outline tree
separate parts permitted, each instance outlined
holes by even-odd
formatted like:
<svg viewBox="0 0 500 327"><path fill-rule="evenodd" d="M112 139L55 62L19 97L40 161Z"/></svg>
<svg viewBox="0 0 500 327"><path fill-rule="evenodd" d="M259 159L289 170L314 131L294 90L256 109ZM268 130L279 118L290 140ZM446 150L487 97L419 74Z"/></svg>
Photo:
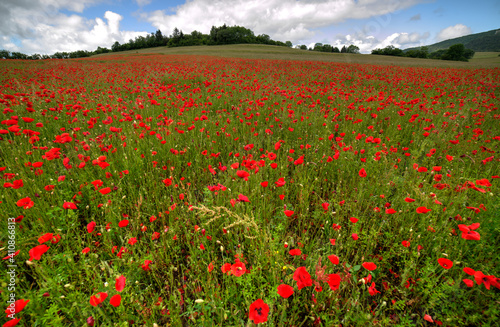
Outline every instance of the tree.
<svg viewBox="0 0 500 327"><path fill-rule="evenodd" d="M287 47L292 48L293 45L291 41L286 41L285 44Z"/></svg>
<svg viewBox="0 0 500 327"><path fill-rule="evenodd" d="M313 51L322 51L323 47L323 44L321 43L316 43L314 46Z"/></svg>
<svg viewBox="0 0 500 327"><path fill-rule="evenodd" d="M340 49L339 51L338 47L333 47L332 52L335 53L340 53Z"/></svg>
<svg viewBox="0 0 500 327"><path fill-rule="evenodd" d="M340 53L341 52L342 53L346 53L347 51L347 47L346 49L345 44L341 49Z"/></svg>
<svg viewBox="0 0 500 327"><path fill-rule="evenodd" d="M351 44L346 50L347 53L352 53L356 54L359 53L359 47L356 46Z"/></svg>
<svg viewBox="0 0 500 327"><path fill-rule="evenodd" d="M303 50L307 50L307 46L305 45L300 45L300 49Z"/></svg>
<svg viewBox="0 0 500 327"><path fill-rule="evenodd" d="M442 55L441 59L446 60L463 61L467 61L469 60L465 57L465 53L466 47L462 44L455 44L448 48L449 49Z"/></svg>

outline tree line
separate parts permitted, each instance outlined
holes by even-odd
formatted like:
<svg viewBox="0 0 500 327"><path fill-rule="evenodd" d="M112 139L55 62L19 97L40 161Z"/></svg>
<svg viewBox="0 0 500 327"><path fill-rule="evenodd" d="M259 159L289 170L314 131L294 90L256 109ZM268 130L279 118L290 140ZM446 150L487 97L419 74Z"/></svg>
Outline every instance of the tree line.
<svg viewBox="0 0 500 327"><path fill-rule="evenodd" d="M265 34L256 35L250 29L240 26L228 26L225 24L218 27L212 26L209 34L204 34L196 30L188 34L184 33L176 27L171 34L167 36L162 34L161 30L158 30L145 36L138 36L134 39L130 39L128 42L121 44L117 41L111 46L111 49L99 47L94 51L80 50L72 52L57 52L52 55L40 54L27 55L19 52L10 52L6 50L0 50L0 59L23 59L27 60L56 59L81 58L103 53L123 51L165 46L172 47L203 45L251 44L262 44L288 47L292 47L291 41L284 42L272 40L269 35Z"/></svg>
<svg viewBox="0 0 500 327"><path fill-rule="evenodd" d="M305 50L322 52L339 53L359 53L359 47L356 46L351 44L347 48L345 45L340 49L329 44L316 43L313 47L309 47L309 48L305 45L297 45L296 48L299 49Z"/></svg>
<svg viewBox="0 0 500 327"><path fill-rule="evenodd" d="M419 49L414 49L406 51L403 50L390 45L382 49L376 49L372 50L371 55L381 55L396 56L416 58L436 59L458 61L466 61L466 62L474 56L474 50L465 48L464 44L455 44L446 49L439 50L429 53L428 47L422 47Z"/></svg>

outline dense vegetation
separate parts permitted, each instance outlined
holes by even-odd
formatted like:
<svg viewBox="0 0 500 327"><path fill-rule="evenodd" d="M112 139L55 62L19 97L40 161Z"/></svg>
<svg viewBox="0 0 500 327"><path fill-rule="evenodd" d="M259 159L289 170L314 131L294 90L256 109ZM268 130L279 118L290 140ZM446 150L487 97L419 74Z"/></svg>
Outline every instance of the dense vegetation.
<svg viewBox="0 0 500 327"><path fill-rule="evenodd" d="M446 40L427 46L429 52L431 53L440 50L445 50L453 45L458 44L462 44L468 49L470 49L476 52L500 52L500 28L495 30L487 31L488 32L477 33L471 34L456 38ZM418 48L410 48L403 50L405 51L418 50Z"/></svg>
<svg viewBox="0 0 500 327"><path fill-rule="evenodd" d="M422 47L419 49L415 49L404 51L391 45L386 47L382 49L376 49L372 50L371 55L381 55L396 56L418 58L440 59L444 60L463 61L467 61L473 57L475 52L470 49L466 49L463 44L456 44L445 50L439 50L428 54L428 47Z"/></svg>

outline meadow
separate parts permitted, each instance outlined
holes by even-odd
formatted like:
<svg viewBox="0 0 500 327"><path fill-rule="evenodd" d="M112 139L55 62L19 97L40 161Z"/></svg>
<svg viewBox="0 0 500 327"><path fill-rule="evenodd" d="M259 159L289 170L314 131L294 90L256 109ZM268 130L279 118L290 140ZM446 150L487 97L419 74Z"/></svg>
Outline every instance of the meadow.
<svg viewBox="0 0 500 327"><path fill-rule="evenodd" d="M261 59L209 55L193 48L191 53L127 53L74 60L0 61L0 171L2 175L0 257L1 300L5 308L4 326L326 326L496 326L500 320L500 239L499 166L500 122L499 101L500 71L493 55L484 55L488 63L438 63L446 67L429 67L433 60L388 62L375 65L357 62L362 55L339 55L337 62L316 57L270 58L261 53Z"/></svg>

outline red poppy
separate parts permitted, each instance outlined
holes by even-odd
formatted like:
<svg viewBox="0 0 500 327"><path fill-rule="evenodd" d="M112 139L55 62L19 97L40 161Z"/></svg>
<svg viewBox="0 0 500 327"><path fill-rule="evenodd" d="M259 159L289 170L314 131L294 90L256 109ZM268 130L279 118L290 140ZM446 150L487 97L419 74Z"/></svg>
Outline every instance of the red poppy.
<svg viewBox="0 0 500 327"><path fill-rule="evenodd" d="M122 275L117 278L116 279L115 287L116 291L121 292L122 292L125 286L126 282L126 277L125 277Z"/></svg>
<svg viewBox="0 0 500 327"><path fill-rule="evenodd" d="M402 245L407 248L410 247L410 242L405 240L403 242L402 240Z"/></svg>
<svg viewBox="0 0 500 327"><path fill-rule="evenodd" d="M11 327L16 326L19 322L21 318L16 318L12 319L3 324L2 327Z"/></svg>
<svg viewBox="0 0 500 327"><path fill-rule="evenodd" d="M293 296L294 291L293 287L290 286L286 284L282 284L277 287L277 293L284 298L289 298L292 294Z"/></svg>
<svg viewBox="0 0 500 327"><path fill-rule="evenodd" d="M446 258L440 258L439 257L438 262L444 269L449 269L453 266L453 262L450 260Z"/></svg>
<svg viewBox="0 0 500 327"><path fill-rule="evenodd" d="M250 202L247 196L243 195L244 194L239 194L238 199L238 201L243 202L248 202L248 203Z"/></svg>
<svg viewBox="0 0 500 327"><path fill-rule="evenodd" d="M372 271L376 269L377 267L375 263L371 262L364 262L362 265L364 268L370 271Z"/></svg>
<svg viewBox="0 0 500 327"><path fill-rule="evenodd" d="M340 285L341 279L340 275L336 274L329 274L328 276L328 280L327 282L332 290L334 291L338 289Z"/></svg>
<svg viewBox="0 0 500 327"><path fill-rule="evenodd" d="M40 260L42 255L48 251L51 248L44 244L32 248L29 252L30 256L29 261L36 260Z"/></svg>
<svg viewBox="0 0 500 327"><path fill-rule="evenodd" d="M265 181L260 183L262 187L266 188L267 186L268 188L268 181Z"/></svg>
<svg viewBox="0 0 500 327"><path fill-rule="evenodd" d="M91 305L95 307L102 303L107 297L109 295L105 292L101 292L96 295L92 295L89 302L90 302Z"/></svg>
<svg viewBox="0 0 500 327"><path fill-rule="evenodd" d="M474 281L473 281L469 279L464 279L462 280L466 285L466 286L470 287L470 288L474 286Z"/></svg>
<svg viewBox="0 0 500 327"><path fill-rule="evenodd" d="M353 217L351 217L350 220L354 225L358 220L357 218Z"/></svg>
<svg viewBox="0 0 500 327"><path fill-rule="evenodd" d="M70 202L64 202L63 207L63 209L77 209L77 207L74 203Z"/></svg>
<svg viewBox="0 0 500 327"><path fill-rule="evenodd" d="M262 299L258 299L250 305L249 314L249 319L255 323L256 324L262 323L267 321L268 319L269 307Z"/></svg>
<svg viewBox="0 0 500 327"><path fill-rule="evenodd" d="M234 276L239 277L246 273L246 269L245 264L238 259L236 259L234 264L232 265L231 266L231 272Z"/></svg>
<svg viewBox="0 0 500 327"><path fill-rule="evenodd" d="M339 264L339 257L335 255L329 255L328 258L332 264L337 265Z"/></svg>
<svg viewBox="0 0 500 327"><path fill-rule="evenodd" d="M21 199L16 202L17 206L22 207L24 208L22 209L28 209L34 206L34 202L32 201L30 197L26 197L26 198Z"/></svg>
<svg viewBox="0 0 500 327"><path fill-rule="evenodd" d="M5 311L5 312L8 318L9 315L13 316L15 315L24 309L24 308L30 300L18 299L20 300L16 300L13 304L9 305Z"/></svg>
<svg viewBox="0 0 500 327"><path fill-rule="evenodd" d="M82 248L82 253L85 254L89 252L90 250L91 249L87 247L83 249Z"/></svg>
<svg viewBox="0 0 500 327"><path fill-rule="evenodd" d="M105 195L111 192L111 188L109 187L105 187L107 188L100 189L99 192L104 195Z"/></svg>
<svg viewBox="0 0 500 327"><path fill-rule="evenodd" d="M371 285L368 289L370 295L373 296L378 293L380 293L380 291L376 290L375 285L375 284L373 281Z"/></svg>
<svg viewBox="0 0 500 327"><path fill-rule="evenodd" d="M354 232L351 236L353 240L358 240L359 238L359 236L355 233Z"/></svg>
<svg viewBox="0 0 500 327"><path fill-rule="evenodd" d="M240 170L237 171L237 176L244 179L246 181L248 181L248 177L251 175L246 171Z"/></svg>
<svg viewBox="0 0 500 327"><path fill-rule="evenodd" d="M88 233L92 233L94 231L96 224L93 220L92 222L91 222L87 225L87 229Z"/></svg>
<svg viewBox="0 0 500 327"><path fill-rule="evenodd" d="M278 181L275 182L276 186L279 187L283 187L286 183L287 182L283 179L285 178L279 178Z"/></svg>
<svg viewBox="0 0 500 327"><path fill-rule="evenodd" d="M301 255L301 250L299 249L292 249L294 250L290 250L289 253L290 255L295 256Z"/></svg>
<svg viewBox="0 0 500 327"><path fill-rule="evenodd" d="M415 202L415 199L414 199L407 197L405 198L405 202L412 203L410 202Z"/></svg>
<svg viewBox="0 0 500 327"><path fill-rule="evenodd" d="M53 234L51 233L47 233L43 235L38 238L38 242L41 244L45 243L45 242L49 241L53 238Z"/></svg>
<svg viewBox="0 0 500 327"><path fill-rule="evenodd" d="M294 213L294 211L290 210L285 210L284 212L287 217L291 217Z"/></svg>
<svg viewBox="0 0 500 327"><path fill-rule="evenodd" d="M129 220L125 219L126 220L121 220L118 225L121 228L125 227L129 224Z"/></svg>
<svg viewBox="0 0 500 327"><path fill-rule="evenodd" d="M120 305L121 301L121 295L117 294L113 296L112 296L110 300L110 304L114 306L114 307L118 307Z"/></svg>
<svg viewBox="0 0 500 327"><path fill-rule="evenodd" d="M428 322L432 323L434 322L431 316L427 314L424 315L424 320L428 321Z"/></svg>
<svg viewBox="0 0 500 327"><path fill-rule="evenodd" d="M322 203L323 210L326 212L328 210L329 204L330 203Z"/></svg>
<svg viewBox="0 0 500 327"><path fill-rule="evenodd" d="M142 263L141 267L144 271L148 271L152 269L148 266L153 262L150 260L145 260L143 264Z"/></svg>
<svg viewBox="0 0 500 327"><path fill-rule="evenodd" d="M128 241L128 243L131 245L135 245L133 244L137 243L137 239L134 237L135 238L130 238Z"/></svg>
<svg viewBox="0 0 500 327"><path fill-rule="evenodd" d="M367 176L367 174L364 168L362 168L359 172L359 176L363 178Z"/></svg>
<svg viewBox="0 0 500 327"><path fill-rule="evenodd" d="M305 267L298 267L295 271L293 277L293 279L297 282L297 286L299 290L305 287L312 286L312 280L310 275L307 271Z"/></svg>
<svg viewBox="0 0 500 327"><path fill-rule="evenodd" d="M55 185L47 185L43 188L47 191L50 191L54 189L55 187Z"/></svg>
<svg viewBox="0 0 500 327"><path fill-rule="evenodd" d="M422 213L426 213L430 211L432 211L432 210L422 206L420 208L419 206L416 210L416 212L420 214Z"/></svg>

